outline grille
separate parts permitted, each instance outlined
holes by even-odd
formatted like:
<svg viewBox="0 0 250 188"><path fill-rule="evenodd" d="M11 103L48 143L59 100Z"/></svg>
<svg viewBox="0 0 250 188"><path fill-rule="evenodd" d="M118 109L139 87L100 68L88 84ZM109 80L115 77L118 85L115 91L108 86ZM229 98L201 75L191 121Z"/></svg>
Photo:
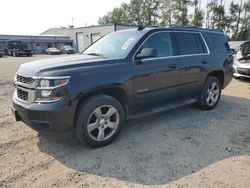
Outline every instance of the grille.
<svg viewBox="0 0 250 188"><path fill-rule="evenodd" d="M238 73L244 75L250 76L250 69L242 68L237 68Z"/></svg>
<svg viewBox="0 0 250 188"><path fill-rule="evenodd" d="M28 92L26 91L20 90L22 89L17 88L17 97L22 100L27 101L28 101Z"/></svg>
<svg viewBox="0 0 250 188"><path fill-rule="evenodd" d="M35 81L32 77L28 77L17 75L16 78L17 81L25 84L31 84Z"/></svg>

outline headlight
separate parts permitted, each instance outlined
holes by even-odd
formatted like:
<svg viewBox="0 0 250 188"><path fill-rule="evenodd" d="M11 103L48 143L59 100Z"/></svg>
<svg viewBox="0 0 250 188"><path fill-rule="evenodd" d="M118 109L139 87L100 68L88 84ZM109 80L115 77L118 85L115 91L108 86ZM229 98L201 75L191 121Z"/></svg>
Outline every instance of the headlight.
<svg viewBox="0 0 250 188"><path fill-rule="evenodd" d="M69 77L47 77L45 78L37 78L36 97L34 98L36 98L35 102L55 102L60 100L63 98L64 94L62 87L63 86L65 86L69 81Z"/></svg>
<svg viewBox="0 0 250 188"><path fill-rule="evenodd" d="M48 88L50 89L57 88L63 86L67 84L69 80L69 78L63 78L61 79L39 79L37 88L40 89Z"/></svg>

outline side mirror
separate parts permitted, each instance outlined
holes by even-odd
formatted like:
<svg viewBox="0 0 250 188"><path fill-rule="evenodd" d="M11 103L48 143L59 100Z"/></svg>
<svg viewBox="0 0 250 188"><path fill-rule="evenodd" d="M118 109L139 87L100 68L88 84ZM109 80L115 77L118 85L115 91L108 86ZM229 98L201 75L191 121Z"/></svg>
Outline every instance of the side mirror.
<svg viewBox="0 0 250 188"><path fill-rule="evenodd" d="M157 53L156 49L152 48L145 48L140 51L142 52L136 55L136 60L140 60L146 58L150 58L157 57Z"/></svg>

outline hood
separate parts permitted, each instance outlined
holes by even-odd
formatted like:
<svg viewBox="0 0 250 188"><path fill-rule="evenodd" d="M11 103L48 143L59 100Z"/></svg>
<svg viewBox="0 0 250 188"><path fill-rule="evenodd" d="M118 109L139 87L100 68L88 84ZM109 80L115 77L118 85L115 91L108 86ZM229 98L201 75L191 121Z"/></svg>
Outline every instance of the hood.
<svg viewBox="0 0 250 188"><path fill-rule="evenodd" d="M61 75L56 75L58 74L62 71L66 69L78 69L80 68L94 66L106 63L106 64L111 62L110 60L104 59L101 57L92 56L80 54L80 55L69 56L65 57L47 59L43 60L34 61L22 64L19 68L17 72L19 74L21 74L29 76L63 76Z"/></svg>

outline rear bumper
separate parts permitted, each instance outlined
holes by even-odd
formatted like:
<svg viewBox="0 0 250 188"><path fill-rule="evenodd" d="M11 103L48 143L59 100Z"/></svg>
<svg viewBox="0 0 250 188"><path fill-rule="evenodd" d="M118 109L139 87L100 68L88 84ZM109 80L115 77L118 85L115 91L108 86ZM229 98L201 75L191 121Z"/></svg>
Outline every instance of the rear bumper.
<svg viewBox="0 0 250 188"><path fill-rule="evenodd" d="M14 97L13 96L12 110L13 114L15 117L17 121L22 121L29 126L34 129L38 131L45 130L59 132L68 130L73 126L74 116L74 110L69 106L62 100L58 102L54 103L41 104L39 103L28 104L24 104L19 101Z"/></svg>

